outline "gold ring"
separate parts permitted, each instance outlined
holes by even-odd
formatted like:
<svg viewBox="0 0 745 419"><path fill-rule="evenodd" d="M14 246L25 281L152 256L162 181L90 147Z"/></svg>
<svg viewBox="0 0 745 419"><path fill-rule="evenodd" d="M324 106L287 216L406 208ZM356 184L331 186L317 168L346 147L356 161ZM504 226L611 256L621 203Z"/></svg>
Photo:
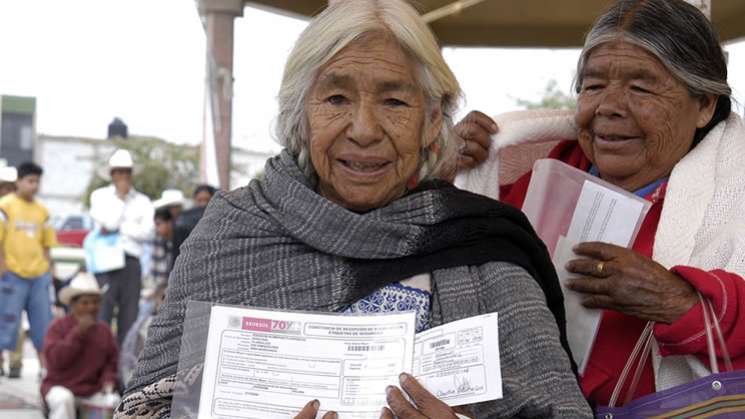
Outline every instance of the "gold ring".
<svg viewBox="0 0 745 419"><path fill-rule="evenodd" d="M603 274L605 262L603 261L601 261L597 263L596 267L596 271L598 276Z"/></svg>

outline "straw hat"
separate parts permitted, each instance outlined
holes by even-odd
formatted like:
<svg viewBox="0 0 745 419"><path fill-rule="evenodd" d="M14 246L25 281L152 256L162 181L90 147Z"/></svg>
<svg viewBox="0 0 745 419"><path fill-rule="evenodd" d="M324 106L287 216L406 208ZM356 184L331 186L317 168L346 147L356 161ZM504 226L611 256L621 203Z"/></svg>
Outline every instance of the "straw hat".
<svg viewBox="0 0 745 419"><path fill-rule="evenodd" d="M121 149L117 149L114 153L110 158L108 162L109 170L117 168L132 169L133 167L133 160L131 155L128 150Z"/></svg>
<svg viewBox="0 0 745 419"><path fill-rule="evenodd" d="M71 300L76 297L82 295L101 295L101 291L98 285L97 281L93 275L87 272L80 272L71 280L70 284L59 292L59 298L62 303L69 306Z"/></svg>
<svg viewBox="0 0 745 419"><path fill-rule="evenodd" d="M152 204L156 209L173 206L184 206L185 198L182 191L174 189L167 189L162 192L161 197Z"/></svg>

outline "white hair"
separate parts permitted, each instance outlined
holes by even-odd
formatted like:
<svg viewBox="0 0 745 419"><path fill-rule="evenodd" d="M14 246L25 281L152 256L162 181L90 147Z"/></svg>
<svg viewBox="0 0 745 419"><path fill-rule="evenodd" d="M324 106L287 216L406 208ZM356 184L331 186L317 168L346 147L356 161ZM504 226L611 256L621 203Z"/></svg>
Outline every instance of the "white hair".
<svg viewBox="0 0 745 419"><path fill-rule="evenodd" d="M706 126L697 129L694 138L694 145L701 141L712 128L729 116L731 109L731 89L727 81L727 63L716 32L712 24L703 13L695 7L682 0L617 0L606 12L597 19L587 36L578 62L575 83L576 93L580 92L585 67L593 50L600 45L621 40L641 48L654 55L667 69L673 76L686 85L691 95L696 97L708 94L716 96L716 105L714 115Z"/></svg>
<svg viewBox="0 0 745 419"><path fill-rule="evenodd" d="M322 13L315 17L299 37L287 60L278 98L279 108L276 130L277 140L295 156L301 169L310 177L315 174L309 154L308 122L305 114L304 103L321 67L349 44L368 35L381 33L390 34L418 66L417 81L426 98L428 115L439 106L442 113L442 127L431 148L423 149L419 172L419 180L440 176L445 164L455 157L455 148L453 144L453 118L461 92L458 82L443 58L434 35L414 8L403 0L346 0L331 3ZM425 133L431 118L425 118Z"/></svg>

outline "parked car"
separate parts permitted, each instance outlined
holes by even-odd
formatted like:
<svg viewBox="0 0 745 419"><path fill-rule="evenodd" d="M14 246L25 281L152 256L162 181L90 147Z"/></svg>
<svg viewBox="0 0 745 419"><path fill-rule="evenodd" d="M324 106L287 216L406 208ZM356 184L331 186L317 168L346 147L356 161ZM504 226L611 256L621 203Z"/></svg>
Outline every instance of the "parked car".
<svg viewBox="0 0 745 419"><path fill-rule="evenodd" d="M70 246L82 247L83 241L85 237L92 228L93 224L91 218L86 214L71 214L59 219L56 223L55 228L58 241L61 245Z"/></svg>

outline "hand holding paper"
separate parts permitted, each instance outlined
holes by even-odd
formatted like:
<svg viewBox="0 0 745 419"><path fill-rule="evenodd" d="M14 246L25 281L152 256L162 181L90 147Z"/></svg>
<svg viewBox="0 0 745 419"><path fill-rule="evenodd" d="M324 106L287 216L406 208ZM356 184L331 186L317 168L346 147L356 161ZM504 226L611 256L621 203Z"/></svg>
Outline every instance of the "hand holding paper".
<svg viewBox="0 0 745 419"><path fill-rule="evenodd" d="M390 402L391 392L385 389L400 382L400 372L413 372L418 378L421 386L412 378L404 381L403 387L414 400L435 399L427 408L452 412L447 406L494 400L502 396L499 354L497 313L468 318L431 329L414 336L414 312L366 316L349 316L333 314L290 312L221 306L214 306L211 311L198 413L199 418L239 417L257 419L296 417L300 419L320 414L329 419L328 411L334 411L342 418L379 419L382 406Z"/></svg>
<svg viewBox="0 0 745 419"><path fill-rule="evenodd" d="M392 419L396 418L403 419L437 418L448 419L457 419L454 410L441 400L434 396L426 389L413 377L407 374L401 374L400 379L401 387L414 403L410 403L400 389L392 386L387 389L387 401L390 408L384 408L380 419Z"/></svg>
<svg viewBox="0 0 745 419"><path fill-rule="evenodd" d="M581 276L568 282L568 286L571 290L581 293L584 307L614 310L635 317L656 322L673 323L698 302L696 290L688 283L656 262L631 250L619 246L597 242L588 242L577 245L574 250L578 257L567 264L567 271ZM597 268L602 263L602 271Z"/></svg>

